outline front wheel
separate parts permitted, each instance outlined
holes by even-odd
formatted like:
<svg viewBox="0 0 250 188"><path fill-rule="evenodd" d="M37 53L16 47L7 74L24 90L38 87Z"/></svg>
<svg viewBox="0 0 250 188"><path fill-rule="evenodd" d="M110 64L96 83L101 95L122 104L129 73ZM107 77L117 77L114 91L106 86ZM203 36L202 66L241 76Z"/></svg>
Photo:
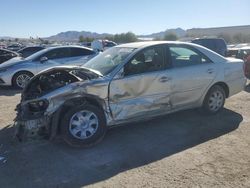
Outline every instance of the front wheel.
<svg viewBox="0 0 250 188"><path fill-rule="evenodd" d="M223 107L225 102L225 93L224 89L220 86L218 85L216 85L211 88L210 89L207 94L204 100L203 105L203 109L206 113L211 114L215 114L219 112Z"/></svg>
<svg viewBox="0 0 250 188"><path fill-rule="evenodd" d="M65 142L72 146L79 147L85 147L90 146L95 144L103 138L105 134L107 129L106 125L105 116L103 112L98 108L92 105L87 104L80 106L74 107L67 112L62 120L61 134Z"/></svg>

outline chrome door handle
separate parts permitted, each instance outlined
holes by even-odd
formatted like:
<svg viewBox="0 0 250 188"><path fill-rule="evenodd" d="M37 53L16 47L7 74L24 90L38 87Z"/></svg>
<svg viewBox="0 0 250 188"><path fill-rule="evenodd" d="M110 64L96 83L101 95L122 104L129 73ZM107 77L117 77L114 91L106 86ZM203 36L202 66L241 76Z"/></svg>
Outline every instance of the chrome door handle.
<svg viewBox="0 0 250 188"><path fill-rule="evenodd" d="M160 78L159 81L162 82L166 82L171 80L171 78L169 77L164 76Z"/></svg>
<svg viewBox="0 0 250 188"><path fill-rule="evenodd" d="M211 68L207 70L207 73L212 74L214 71L215 70Z"/></svg>

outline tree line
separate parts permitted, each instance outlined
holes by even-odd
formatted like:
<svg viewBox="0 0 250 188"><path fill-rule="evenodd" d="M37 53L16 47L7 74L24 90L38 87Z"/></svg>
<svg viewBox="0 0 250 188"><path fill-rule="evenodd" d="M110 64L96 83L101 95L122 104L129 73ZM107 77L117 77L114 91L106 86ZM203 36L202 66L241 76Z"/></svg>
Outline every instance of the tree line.
<svg viewBox="0 0 250 188"><path fill-rule="evenodd" d="M134 42L138 41L138 40L135 34L131 32L126 32L128 33L124 33L112 35L110 35L103 38L105 39L116 42L117 43L125 43ZM79 42L91 42L96 39L93 38L80 36L79 38Z"/></svg>

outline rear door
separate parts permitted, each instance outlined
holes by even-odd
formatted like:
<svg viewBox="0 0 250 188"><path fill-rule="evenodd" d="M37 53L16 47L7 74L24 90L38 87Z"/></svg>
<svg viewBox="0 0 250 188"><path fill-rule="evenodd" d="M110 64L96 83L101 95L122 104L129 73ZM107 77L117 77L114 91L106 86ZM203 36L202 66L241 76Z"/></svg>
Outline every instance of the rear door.
<svg viewBox="0 0 250 188"><path fill-rule="evenodd" d="M180 108L191 105L195 105L199 100L202 96L206 89L211 83L214 79L217 73L214 64L210 59L193 47L183 44L172 44L168 45L171 56L172 68L173 73L172 76L172 90L171 101L174 108Z"/></svg>

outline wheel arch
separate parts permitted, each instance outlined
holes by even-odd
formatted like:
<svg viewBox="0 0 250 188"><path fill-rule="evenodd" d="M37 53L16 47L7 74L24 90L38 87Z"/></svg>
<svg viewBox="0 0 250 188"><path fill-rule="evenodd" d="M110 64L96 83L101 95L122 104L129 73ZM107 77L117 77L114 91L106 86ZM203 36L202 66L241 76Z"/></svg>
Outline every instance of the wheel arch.
<svg viewBox="0 0 250 188"><path fill-rule="evenodd" d="M51 119L50 128L50 137L51 141L57 134L60 134L60 126L62 118L71 108L75 106L79 106L87 104L90 104L99 108L103 113L105 118L106 118L103 106L104 101L102 101L102 100L92 96L82 96L84 97L79 97L70 99L64 102L64 103L53 115ZM106 120L107 122L107 119Z"/></svg>
<svg viewBox="0 0 250 188"><path fill-rule="evenodd" d="M11 83L13 87L14 81L14 79L17 74L24 73L28 73L33 75L34 77L34 73L30 72L32 71L22 70L18 70L18 71L14 73L11 79Z"/></svg>
<svg viewBox="0 0 250 188"><path fill-rule="evenodd" d="M217 85L221 87L222 87L225 92L226 98L230 97L229 96L229 91L230 93L229 87L225 82L219 81L221 82L217 82L212 85L209 89L208 92L213 86Z"/></svg>

